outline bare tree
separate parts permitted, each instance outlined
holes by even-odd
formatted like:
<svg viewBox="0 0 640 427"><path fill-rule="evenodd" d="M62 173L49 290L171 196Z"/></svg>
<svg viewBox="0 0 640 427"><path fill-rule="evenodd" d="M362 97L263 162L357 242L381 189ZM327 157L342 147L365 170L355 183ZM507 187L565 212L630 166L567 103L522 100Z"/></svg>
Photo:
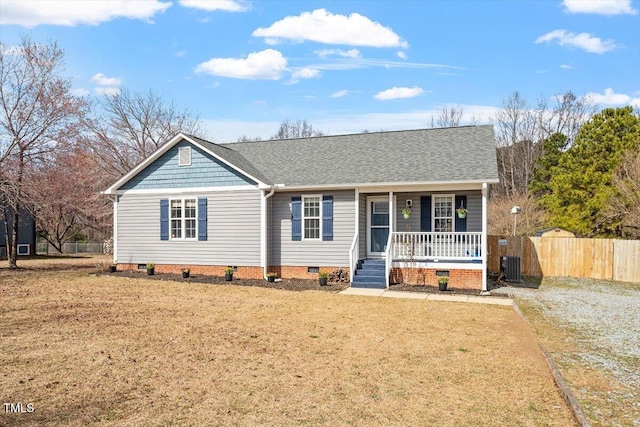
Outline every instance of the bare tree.
<svg viewBox="0 0 640 427"><path fill-rule="evenodd" d="M463 115L463 108L460 106L450 106L444 105L441 109L439 114L436 120L437 127L452 127L459 126L461 119Z"/></svg>
<svg viewBox="0 0 640 427"><path fill-rule="evenodd" d="M144 93L134 93L124 90L117 94L105 96L100 105L102 111L102 115L88 122L91 130L87 142L96 156L101 160L100 165L107 174L115 179L125 174L160 146L180 132L195 136L201 136L201 125L197 117L188 110L181 110L172 102L167 102L159 95L151 91Z"/></svg>
<svg viewBox="0 0 640 427"><path fill-rule="evenodd" d="M245 134L244 134L237 138L237 142L253 142L260 141L263 139L260 137L250 137Z"/></svg>
<svg viewBox="0 0 640 427"><path fill-rule="evenodd" d="M37 169L32 169L27 173L28 183L26 190L29 196L29 200L37 219L37 234L47 240L57 251L62 252L62 245L72 237L89 232L103 239L111 235L111 224L112 206L108 199L100 195L99 191L109 185L109 178L96 172L97 165L89 150L77 143L72 149L49 154Z"/></svg>
<svg viewBox="0 0 640 427"><path fill-rule="evenodd" d="M499 186L499 194L508 198L515 194L522 194L526 193L528 183L534 168L536 156L535 149L536 123L535 116L526 102L517 91L503 102L502 109L498 111L493 119L494 126L496 133L496 143L498 147L498 166L501 180Z"/></svg>
<svg viewBox="0 0 640 427"><path fill-rule="evenodd" d="M629 153L623 163L617 167L612 177L612 185L614 191L603 214L598 220L601 223L616 223L622 237L630 239L640 239L640 151L633 153Z"/></svg>
<svg viewBox="0 0 640 427"><path fill-rule="evenodd" d="M492 196L488 204L487 209L488 232L490 235L505 236L512 235L513 231L514 221L513 215L510 213L513 206L521 206L521 213L518 215L516 233L518 235L531 235L545 226L545 221L546 217L543 209L539 207L535 200L531 195L523 194L515 194L510 197L500 196Z"/></svg>
<svg viewBox="0 0 640 427"><path fill-rule="evenodd" d="M25 191L26 184L25 179L28 168L36 165L39 158L46 153L62 149L66 141L73 141L81 130L82 119L89 106L86 101L71 94L71 82L60 77L63 67L63 51L54 43L47 45L35 43L25 36L17 47L10 48L0 43L0 186L3 208L12 211L8 222L12 225L11 236L7 235L7 254L10 268L17 268L18 221L21 208L29 206Z"/></svg>
<svg viewBox="0 0 640 427"><path fill-rule="evenodd" d="M305 120L297 120L294 122L287 119L282 122L276 134L271 137L272 140L279 139L306 138L325 135L320 131L314 130L312 125Z"/></svg>
<svg viewBox="0 0 640 427"><path fill-rule="evenodd" d="M533 176L533 172L537 158L545 154L543 141L547 140L551 135L561 134L567 137L567 147L569 147L583 124L596 112L588 99L579 99L571 92L567 92L557 95L552 98L541 98L535 107L530 107L517 91L503 102L502 109L498 111L493 119L496 135L498 163L501 182L495 188L500 195L510 197L515 194L524 194Z"/></svg>
<svg viewBox="0 0 640 427"><path fill-rule="evenodd" d="M596 111L595 107L592 103L590 99L578 98L570 91L560 94L558 94L551 98L541 98L538 102L536 113L537 121L539 129L537 136L538 141L546 139L556 133L561 133L567 137L567 145L571 146L574 140L582 126ZM549 104L553 101L552 105Z"/></svg>

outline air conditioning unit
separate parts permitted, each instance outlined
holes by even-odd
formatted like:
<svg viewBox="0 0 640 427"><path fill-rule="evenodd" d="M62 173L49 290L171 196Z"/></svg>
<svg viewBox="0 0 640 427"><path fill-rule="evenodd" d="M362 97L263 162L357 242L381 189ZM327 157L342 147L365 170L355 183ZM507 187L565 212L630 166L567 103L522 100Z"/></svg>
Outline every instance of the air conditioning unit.
<svg viewBox="0 0 640 427"><path fill-rule="evenodd" d="M500 271L505 277L505 281L510 281L519 282L521 279L521 268L520 257L516 256L502 256L501 261Z"/></svg>

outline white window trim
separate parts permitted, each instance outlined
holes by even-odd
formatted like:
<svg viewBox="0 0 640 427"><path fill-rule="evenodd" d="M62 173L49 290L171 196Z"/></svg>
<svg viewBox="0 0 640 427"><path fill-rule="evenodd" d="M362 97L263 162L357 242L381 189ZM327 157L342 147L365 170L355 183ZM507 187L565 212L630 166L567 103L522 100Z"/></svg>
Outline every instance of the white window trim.
<svg viewBox="0 0 640 427"><path fill-rule="evenodd" d="M22 256L29 256L30 254L30 245L28 244L18 244L17 247L17 255ZM23 251L20 250L25 248L26 246L26 253Z"/></svg>
<svg viewBox="0 0 640 427"><path fill-rule="evenodd" d="M182 147L178 147L178 166L190 166L192 163L192 150L190 146L186 146ZM184 159L183 157L187 156L188 155L188 162L183 161ZM188 154L187 154L183 156L183 152Z"/></svg>
<svg viewBox="0 0 640 427"><path fill-rule="evenodd" d="M322 194L308 194L301 196L301 225L302 241L314 241L312 242L322 241L323 231L323 198ZM305 198L319 198L319 215L317 218L319 219L319 238L306 238L305 235ZM315 219L316 217L311 217L308 219Z"/></svg>
<svg viewBox="0 0 640 427"><path fill-rule="evenodd" d="M198 197L184 197L182 198L169 198L169 241L198 241ZM196 210L194 218L196 222L195 229L195 237L191 238L186 238L186 222L187 218L185 216L186 204L186 200L195 200L195 206ZM181 219L181 223L182 237L173 237L172 232L172 223L173 219L171 215L172 211L171 205L172 201L181 201L181 210L182 214Z"/></svg>
<svg viewBox="0 0 640 427"><path fill-rule="evenodd" d="M432 194L431 219L431 230L435 233L435 223L436 219L435 214L435 209L436 205L435 200L436 197L449 197L451 200L452 212L452 216L450 217L452 221L452 228L451 232L455 232L455 194Z"/></svg>

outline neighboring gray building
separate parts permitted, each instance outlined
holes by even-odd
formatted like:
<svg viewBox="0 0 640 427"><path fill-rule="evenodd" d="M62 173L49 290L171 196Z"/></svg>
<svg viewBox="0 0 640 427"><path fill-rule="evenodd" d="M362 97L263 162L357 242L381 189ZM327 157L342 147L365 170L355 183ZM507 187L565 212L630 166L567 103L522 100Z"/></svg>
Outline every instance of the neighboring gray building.
<svg viewBox="0 0 640 427"><path fill-rule="evenodd" d="M34 255L36 248L36 229L35 220L32 214L28 211L22 208L19 213L18 232L18 255L23 256ZM5 214L9 219L9 242L11 242L11 238L13 231L11 216L13 215L13 210L8 208L8 211L0 213L0 259L6 259L6 246L7 238L5 234Z"/></svg>
<svg viewBox="0 0 640 427"><path fill-rule="evenodd" d="M195 273L221 274L227 266L237 267L236 277L263 277L269 271L284 277L316 278L319 270L346 269L352 277L352 286L385 287L391 282L414 282L435 285L439 275L449 275L451 287L486 289L486 207L489 184L498 182L495 145L492 125L385 132L226 144L216 144L184 134L177 135L105 191L114 200L114 260L123 268L143 268L147 261L155 262L157 271L176 271L187 265Z"/></svg>

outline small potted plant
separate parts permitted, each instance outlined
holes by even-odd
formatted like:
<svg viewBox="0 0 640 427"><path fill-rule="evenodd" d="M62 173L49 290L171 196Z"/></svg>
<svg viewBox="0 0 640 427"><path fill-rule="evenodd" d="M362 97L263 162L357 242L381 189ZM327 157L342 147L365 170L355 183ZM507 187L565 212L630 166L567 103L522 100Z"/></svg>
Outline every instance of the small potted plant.
<svg viewBox="0 0 640 427"><path fill-rule="evenodd" d="M228 281L232 281L233 279L234 268L232 267L227 267L225 270L225 280Z"/></svg>
<svg viewBox="0 0 640 427"><path fill-rule="evenodd" d="M183 267L181 270L182 274L182 278L189 278L190 273L190 269L187 267Z"/></svg>
<svg viewBox="0 0 640 427"><path fill-rule="evenodd" d="M327 284L328 277L328 273L324 272L319 272L319 284L322 286L326 286Z"/></svg>
<svg viewBox="0 0 640 427"><path fill-rule="evenodd" d="M461 201L460 207L456 209L456 211L458 218L463 219L465 219L467 214L467 210L462 204L462 202Z"/></svg>
<svg viewBox="0 0 640 427"><path fill-rule="evenodd" d="M111 263L113 264L110 264L108 269L109 273L115 273L117 270L117 264L115 263Z"/></svg>
<svg viewBox="0 0 640 427"><path fill-rule="evenodd" d="M403 218L408 219L411 217L412 212L412 208L407 206L402 209Z"/></svg>
<svg viewBox="0 0 640 427"><path fill-rule="evenodd" d="M155 264L152 262L147 262L146 266L147 274L148 275L154 275Z"/></svg>
<svg viewBox="0 0 640 427"><path fill-rule="evenodd" d="M447 289L449 278L448 276L438 276L438 282L439 290L442 291L446 291Z"/></svg>
<svg viewBox="0 0 640 427"><path fill-rule="evenodd" d="M267 281L271 283L275 282L276 274L277 273L272 273L267 273L266 278L267 276Z"/></svg>

